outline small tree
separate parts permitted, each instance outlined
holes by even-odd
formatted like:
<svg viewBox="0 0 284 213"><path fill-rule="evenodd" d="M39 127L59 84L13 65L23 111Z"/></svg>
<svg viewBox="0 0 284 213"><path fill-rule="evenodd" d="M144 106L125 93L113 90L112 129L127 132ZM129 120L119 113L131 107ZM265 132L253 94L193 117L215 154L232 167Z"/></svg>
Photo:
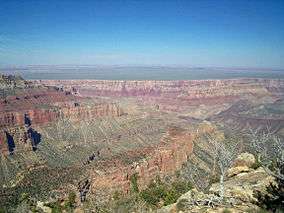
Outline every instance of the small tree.
<svg viewBox="0 0 284 213"><path fill-rule="evenodd" d="M189 181L190 182L194 183L195 187L200 190L202 190L206 189L209 185L209 181L206 181L202 175L201 174L203 171L200 170L197 166L192 164L187 163L183 165L183 174Z"/></svg>
<svg viewBox="0 0 284 213"><path fill-rule="evenodd" d="M253 149L257 154L258 160L267 173L275 178L279 179L284 180L284 174L282 170L281 172L281 169L284 165L284 142L273 132L268 128L265 130L250 130L250 139L251 145Z"/></svg>
<svg viewBox="0 0 284 213"><path fill-rule="evenodd" d="M225 191L224 182L228 169L231 167L238 153L238 143L234 144L233 143L229 143L225 140L222 140L213 138L209 138L209 142L212 148L213 156L214 160L215 160L220 172L220 177L219 181L220 187L219 196L220 194L220 199L223 200Z"/></svg>
<svg viewBox="0 0 284 213"><path fill-rule="evenodd" d="M254 150L257 154L258 160L264 169L267 173L275 178L275 183L276 184L272 183L266 188L267 194L264 195L258 191L256 195L260 205L265 208L274 212L283 212L284 210L284 149L284 143L280 137L276 136L274 132L272 132L268 127L267 130L250 130L250 139L251 145Z"/></svg>

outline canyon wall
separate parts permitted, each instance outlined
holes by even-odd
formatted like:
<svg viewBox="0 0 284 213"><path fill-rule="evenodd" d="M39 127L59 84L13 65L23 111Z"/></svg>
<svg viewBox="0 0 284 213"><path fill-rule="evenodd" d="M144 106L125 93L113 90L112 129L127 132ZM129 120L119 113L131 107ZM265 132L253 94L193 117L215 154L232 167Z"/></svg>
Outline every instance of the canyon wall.
<svg viewBox="0 0 284 213"><path fill-rule="evenodd" d="M35 85L29 82L29 86L20 88L14 83L6 83L6 80L2 82L2 86L10 89L10 95L0 97L0 153L8 154L8 141L6 134L8 133L10 138L14 141L17 151L30 149L30 144L26 145L23 143L25 136L26 129L24 128L26 115L34 128L40 125L46 125L53 122L61 116L66 116L74 121L82 119L91 119L102 116L119 116L123 113L118 104L114 103L99 101L94 102L91 100L75 96L69 92L55 87L45 87L41 85Z"/></svg>
<svg viewBox="0 0 284 213"><path fill-rule="evenodd" d="M21 112L14 112L0 113L0 131L1 129L0 138L0 153L8 154L8 150L7 146L6 137L3 130L7 131L13 137L15 144L17 152L30 149L30 145L24 145L26 128L25 130L24 125L24 120L25 114L28 116L32 123L33 128L39 125L46 125L49 123L54 121L63 115L76 122L77 121L83 119L93 119L104 116L120 116L122 113L122 111L118 105L114 103L107 103L105 104L98 104L94 106L88 107L84 106L84 107L79 106L77 107L64 107L60 109L32 109Z"/></svg>
<svg viewBox="0 0 284 213"><path fill-rule="evenodd" d="M6 127L13 126L24 125L24 115L26 114L31 119L32 123L37 125L40 124L45 124L51 122L55 120L63 113L63 115L68 117L73 120L88 118L89 119L102 116L120 116L122 113L122 111L118 105L114 103L101 103L103 104L98 104L90 107L86 106L67 106L59 108L47 109L32 109L19 111L1 112L0 115L0 127L4 128Z"/></svg>
<svg viewBox="0 0 284 213"><path fill-rule="evenodd" d="M238 96L248 94L264 95L273 93L274 94L284 94L284 80L278 79L235 79L233 80L197 80L175 81L121 81L99 80L45 80L41 81L44 85L53 86L61 86L69 90L74 89L82 96L150 96L157 97L162 96L170 98L184 98L188 99L216 97L233 96Z"/></svg>
<svg viewBox="0 0 284 213"><path fill-rule="evenodd" d="M131 189L131 176L137 174L137 178L139 190L144 188L157 176L163 178L168 175L174 175L188 159L193 150L194 139L195 140L205 134L210 134L216 130L213 126L207 125L203 126L192 133L186 130L181 130L174 128L169 129L167 133L163 138L157 147L151 147L140 150L134 150L130 153L125 154L124 158L126 158L130 155L132 159L135 159L136 155L143 156L147 156L140 160L135 161L131 164L125 164L121 159L114 159L108 162L99 162L99 164L94 166L94 168L91 173L93 175L91 180L93 193L105 193L106 195L110 195L116 191L120 191L124 193L129 193Z"/></svg>

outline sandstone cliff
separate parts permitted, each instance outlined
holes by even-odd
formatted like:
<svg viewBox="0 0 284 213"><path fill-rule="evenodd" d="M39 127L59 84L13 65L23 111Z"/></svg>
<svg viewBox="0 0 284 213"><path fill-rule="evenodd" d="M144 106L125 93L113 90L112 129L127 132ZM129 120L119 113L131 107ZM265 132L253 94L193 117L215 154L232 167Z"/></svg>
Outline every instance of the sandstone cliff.
<svg viewBox="0 0 284 213"><path fill-rule="evenodd" d="M148 185L155 177L159 176L162 178L168 175L173 175L177 170L181 169L182 165L187 161L193 150L193 141L204 134L215 132L215 128L211 126L207 126L206 128L202 128L194 132L190 132L174 128L168 130L167 134L163 138L157 147L151 147L140 150L134 150L130 153L125 153L124 158L131 157L131 159L135 159L135 155L140 156L146 153L146 156L140 160L134 161L130 164L126 164L120 159L114 159L108 162L99 162L100 166L99 167L95 166L91 173L92 192L96 194L100 194L110 195L116 191L121 191L124 193L129 193L131 184L130 177L136 173L138 177L138 186L141 190Z"/></svg>

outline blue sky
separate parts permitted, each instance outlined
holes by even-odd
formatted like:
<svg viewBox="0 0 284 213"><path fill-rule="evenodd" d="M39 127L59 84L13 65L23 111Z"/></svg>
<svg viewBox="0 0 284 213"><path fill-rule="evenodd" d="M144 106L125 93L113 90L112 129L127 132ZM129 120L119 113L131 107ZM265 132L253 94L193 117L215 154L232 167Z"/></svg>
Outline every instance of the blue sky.
<svg viewBox="0 0 284 213"><path fill-rule="evenodd" d="M0 65L51 64L93 64L170 65L211 66L228 66L284 68L284 1L262 0L253 1L249 0L208 0L162 0L142 0L138 1L116 0L79 1L55 0L18 1L12 0L0 0Z"/></svg>

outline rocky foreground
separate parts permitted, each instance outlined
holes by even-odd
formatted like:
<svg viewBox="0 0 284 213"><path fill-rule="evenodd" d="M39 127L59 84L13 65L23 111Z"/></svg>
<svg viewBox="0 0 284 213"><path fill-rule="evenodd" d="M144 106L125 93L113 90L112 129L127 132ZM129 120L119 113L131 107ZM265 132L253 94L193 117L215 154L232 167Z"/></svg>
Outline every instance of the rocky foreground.
<svg viewBox="0 0 284 213"><path fill-rule="evenodd" d="M254 155L244 153L239 156L234 166L228 171L227 178L224 185L225 189L225 202L221 203L218 199L219 191L220 186L218 182L211 185L209 191L205 193L194 189L182 195L177 201L177 202L169 206L165 206L156 212L160 213L205 212L215 213L230 212L234 213L251 212L257 212L260 208L255 204L258 202L255 195L257 191L266 194L266 188L274 181L273 177L268 175L266 171L262 167L256 168L252 168L255 163Z"/></svg>

